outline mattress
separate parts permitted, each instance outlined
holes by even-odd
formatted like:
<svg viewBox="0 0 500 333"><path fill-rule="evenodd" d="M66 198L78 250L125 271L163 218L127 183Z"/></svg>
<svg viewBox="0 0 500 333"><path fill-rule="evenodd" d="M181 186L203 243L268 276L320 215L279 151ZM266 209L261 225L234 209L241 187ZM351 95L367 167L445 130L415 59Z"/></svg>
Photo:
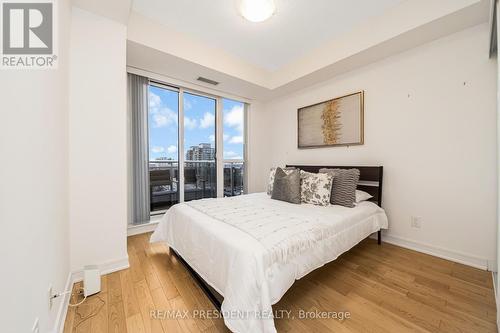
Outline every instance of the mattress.
<svg viewBox="0 0 500 333"><path fill-rule="evenodd" d="M296 211L298 216L317 216L335 228L336 233L319 241L305 251L283 262L279 261L270 262L264 259L266 255L266 249L255 237L218 218L214 218L184 203L173 206L166 212L151 238L151 242L164 242L180 254L187 263L209 284L225 298L221 308L226 326L234 332L276 332L272 315L272 305L279 301L296 280L301 278L313 270L333 260L371 234L377 231L388 227L387 217L383 209L371 202L365 201L352 208L333 205L323 207L307 204L296 205L271 199L266 193L256 193L231 198L231 200L240 200L246 204L254 202L260 206L265 205L272 208L273 213Z"/></svg>

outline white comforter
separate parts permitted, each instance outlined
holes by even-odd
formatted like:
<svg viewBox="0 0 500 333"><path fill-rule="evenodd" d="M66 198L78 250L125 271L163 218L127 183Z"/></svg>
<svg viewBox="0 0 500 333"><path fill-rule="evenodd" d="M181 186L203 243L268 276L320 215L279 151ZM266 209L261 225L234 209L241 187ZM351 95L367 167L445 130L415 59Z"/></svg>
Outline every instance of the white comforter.
<svg viewBox="0 0 500 333"><path fill-rule="evenodd" d="M381 208L370 202L363 202L354 208L335 206L320 207L307 204L296 205L271 199L264 192L225 199L211 199L214 203L190 206L186 203L175 205L168 210L151 238L151 242L164 241L181 255L198 274L224 297L222 309L226 326L234 332L276 332L272 315L272 305L279 301L295 280L301 278L311 271L335 259L340 255L377 230L387 228L387 217ZM262 224L262 214L254 214L254 218L243 211L253 206L265 214L267 227L282 225L284 216L288 218L292 214L296 217L312 217L327 229L336 231L326 233L327 237L316 238L313 247L306 247L283 260L283 257L269 256L269 244L263 243L254 233L243 230L235 224L235 220L222 214L224 209L206 214L207 210L220 205L226 199L232 210L225 214L239 216L244 215L248 223Z"/></svg>

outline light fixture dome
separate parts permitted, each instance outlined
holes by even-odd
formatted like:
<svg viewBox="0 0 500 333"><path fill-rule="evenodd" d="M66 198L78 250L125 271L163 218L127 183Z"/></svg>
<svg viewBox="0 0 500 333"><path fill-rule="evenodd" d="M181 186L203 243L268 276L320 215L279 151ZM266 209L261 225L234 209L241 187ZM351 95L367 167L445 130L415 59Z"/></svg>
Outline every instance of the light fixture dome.
<svg viewBox="0 0 500 333"><path fill-rule="evenodd" d="M240 4L239 9L242 16L246 19L252 22L261 22L266 20L270 18L275 12L276 8L274 0L240 0Z"/></svg>

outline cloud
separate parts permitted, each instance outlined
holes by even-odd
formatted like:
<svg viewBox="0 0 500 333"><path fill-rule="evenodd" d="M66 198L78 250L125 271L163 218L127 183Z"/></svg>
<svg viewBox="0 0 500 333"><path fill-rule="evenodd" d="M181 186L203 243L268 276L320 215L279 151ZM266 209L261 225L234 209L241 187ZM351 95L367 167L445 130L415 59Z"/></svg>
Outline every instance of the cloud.
<svg viewBox="0 0 500 333"><path fill-rule="evenodd" d="M222 140L227 141L229 140L229 143L243 143L243 136L237 136L231 137L230 135L224 134L222 136ZM215 141L215 135L211 134L208 137L209 140L213 142Z"/></svg>
<svg viewBox="0 0 500 333"><path fill-rule="evenodd" d="M155 109L160 107L161 105L161 98L157 95L152 92L149 92L149 98L148 96L149 102L149 108L151 109Z"/></svg>
<svg viewBox="0 0 500 333"><path fill-rule="evenodd" d="M177 124L178 120L177 112L175 112L171 109L167 107L163 107L161 97L150 91L148 96L149 104L149 113L151 114L152 122L152 127L158 128L163 127L169 126L171 124Z"/></svg>
<svg viewBox="0 0 500 333"><path fill-rule="evenodd" d="M240 160L244 158L237 153L233 151L224 151L223 156L228 159L238 159Z"/></svg>
<svg viewBox="0 0 500 333"><path fill-rule="evenodd" d="M184 126L189 129L193 129L197 127L197 121L198 120L187 117L185 117L184 120Z"/></svg>
<svg viewBox="0 0 500 333"><path fill-rule="evenodd" d="M215 123L215 116L214 114L206 111L203 117L200 121L200 128L206 128L213 127Z"/></svg>
<svg viewBox="0 0 500 333"><path fill-rule="evenodd" d="M167 152L173 154L177 152L177 147L175 145L171 145L167 147Z"/></svg>
<svg viewBox="0 0 500 333"><path fill-rule="evenodd" d="M153 153L161 153L165 151L164 147L160 146L153 146L151 149Z"/></svg>
<svg viewBox="0 0 500 333"><path fill-rule="evenodd" d="M190 100L185 98L183 102L184 110L186 111L192 109L192 103L189 101Z"/></svg>
<svg viewBox="0 0 500 333"><path fill-rule="evenodd" d="M168 126L171 124L177 124L177 115L175 112L168 108L163 108L161 109L151 110L153 123L153 127L159 128Z"/></svg>
<svg viewBox="0 0 500 333"><path fill-rule="evenodd" d="M242 144L243 142L243 136L234 136L229 139L229 143L234 144Z"/></svg>
<svg viewBox="0 0 500 333"><path fill-rule="evenodd" d="M243 106L241 105L237 105L227 111L225 109L224 114L224 124L230 127L232 127L236 129L241 133L243 133L244 117Z"/></svg>

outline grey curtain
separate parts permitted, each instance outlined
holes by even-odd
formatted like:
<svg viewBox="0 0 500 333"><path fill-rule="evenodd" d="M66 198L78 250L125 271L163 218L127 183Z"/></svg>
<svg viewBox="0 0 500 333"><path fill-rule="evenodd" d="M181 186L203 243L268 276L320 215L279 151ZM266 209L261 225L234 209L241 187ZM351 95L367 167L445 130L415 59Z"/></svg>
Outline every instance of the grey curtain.
<svg viewBox="0 0 500 333"><path fill-rule="evenodd" d="M132 212L132 224L140 224L149 222L150 216L149 170L148 133L148 79L143 77L132 74L128 74L128 106L131 122L131 147L132 157L131 166L132 170L131 175L133 179L131 180Z"/></svg>

